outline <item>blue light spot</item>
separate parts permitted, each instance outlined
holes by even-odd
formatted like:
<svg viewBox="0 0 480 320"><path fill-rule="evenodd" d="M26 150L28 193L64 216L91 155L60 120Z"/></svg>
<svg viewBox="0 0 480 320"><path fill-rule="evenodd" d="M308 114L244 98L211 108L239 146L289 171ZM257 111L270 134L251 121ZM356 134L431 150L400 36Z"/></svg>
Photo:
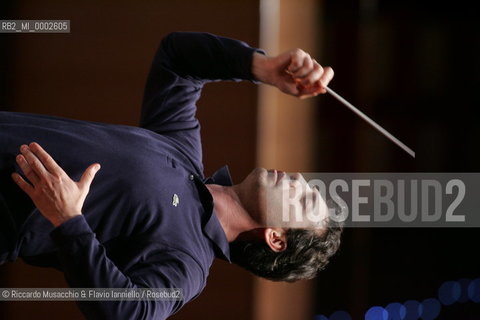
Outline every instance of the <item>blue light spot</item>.
<svg viewBox="0 0 480 320"><path fill-rule="evenodd" d="M461 294L461 287L459 283L455 281L448 281L443 283L440 287L438 291L438 297L441 303L445 305L450 305L458 301L459 298Z"/></svg>
<svg viewBox="0 0 480 320"><path fill-rule="evenodd" d="M480 301L480 278L477 278L471 282L468 288L468 295L471 300L476 303L479 303Z"/></svg>
<svg viewBox="0 0 480 320"><path fill-rule="evenodd" d="M328 318L326 316L322 315L316 315L314 318L314 320L328 320Z"/></svg>
<svg viewBox="0 0 480 320"><path fill-rule="evenodd" d="M417 301L413 300L409 300L404 303L404 305L406 309L406 315L404 319L407 320L417 320L420 316L422 312L422 305Z"/></svg>
<svg viewBox="0 0 480 320"><path fill-rule="evenodd" d="M425 299L422 303L422 310L421 315L422 319L427 320L432 320L436 318L437 318L440 313L442 307L440 303L437 299L431 298L427 299Z"/></svg>
<svg viewBox="0 0 480 320"><path fill-rule="evenodd" d="M330 320L350 320L352 319L350 315L345 311L337 311L331 314L333 315L330 316Z"/></svg>
<svg viewBox="0 0 480 320"><path fill-rule="evenodd" d="M471 280L469 279L461 279L457 281L460 285L461 292L459 297L458 302L463 303L468 302L469 299L468 294L468 288L471 282Z"/></svg>
<svg viewBox="0 0 480 320"><path fill-rule="evenodd" d="M365 316L365 320L388 320L388 313L384 308L377 306L373 306L375 307L371 307L366 313Z"/></svg>
<svg viewBox="0 0 480 320"><path fill-rule="evenodd" d="M395 303L391 303L387 305L385 309L388 313L388 320L402 320L405 318L406 314L406 309L404 305L396 302Z"/></svg>

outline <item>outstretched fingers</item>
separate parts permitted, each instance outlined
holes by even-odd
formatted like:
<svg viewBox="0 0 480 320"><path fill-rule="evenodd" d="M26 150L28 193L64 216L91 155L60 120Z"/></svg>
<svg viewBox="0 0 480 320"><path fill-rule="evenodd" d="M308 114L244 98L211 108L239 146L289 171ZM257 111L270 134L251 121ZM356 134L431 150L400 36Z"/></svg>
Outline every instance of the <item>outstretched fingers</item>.
<svg viewBox="0 0 480 320"><path fill-rule="evenodd" d="M91 165L85 170L85 171L82 176L79 183L80 187L87 191L87 193L93 180L96 174L100 169L101 168L100 164L96 163Z"/></svg>
<svg viewBox="0 0 480 320"><path fill-rule="evenodd" d="M40 180L40 178L33 168L27 160L25 156L22 154L20 154L16 156L16 161L25 176L33 185L37 184Z"/></svg>
<svg viewBox="0 0 480 320"><path fill-rule="evenodd" d="M29 149L35 157L39 160L42 165L43 169L44 168L50 173L57 176L63 173L63 170L55 161L38 143L33 142L29 145Z"/></svg>
<svg viewBox="0 0 480 320"><path fill-rule="evenodd" d="M34 188L27 182L17 173L13 173L12 176L13 181L19 186L21 190L22 190L26 193L31 197L34 191Z"/></svg>
<svg viewBox="0 0 480 320"><path fill-rule="evenodd" d="M30 183L30 184L19 175L15 173L12 177L17 184L26 192L29 190L28 185L33 189L43 180L47 180L50 175L60 177L64 172L56 163L50 155L37 143L30 143L30 145L22 145L20 148L20 154L16 156L16 161L23 173Z"/></svg>
<svg viewBox="0 0 480 320"><path fill-rule="evenodd" d="M46 176L48 172L43 164L27 145L22 145L20 148L21 155L23 156L23 160L22 158L19 159L20 161L19 165L21 166L22 170L24 170L24 166L28 171L28 172L23 171L29 180L31 175L30 170L38 177L37 181L42 179L42 177ZM31 180L31 181L35 186L35 181Z"/></svg>

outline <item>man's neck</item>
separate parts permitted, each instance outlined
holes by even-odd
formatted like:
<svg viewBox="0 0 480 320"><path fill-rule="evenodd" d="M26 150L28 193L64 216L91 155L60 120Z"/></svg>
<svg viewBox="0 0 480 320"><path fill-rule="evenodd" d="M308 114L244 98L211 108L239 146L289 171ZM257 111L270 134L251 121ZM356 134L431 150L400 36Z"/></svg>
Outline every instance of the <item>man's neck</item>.
<svg viewBox="0 0 480 320"><path fill-rule="evenodd" d="M214 206L216 214L229 242L234 241L241 233L255 229L260 227L260 225L252 219L248 213L243 207L239 198L234 188L212 184L206 184L214 200Z"/></svg>

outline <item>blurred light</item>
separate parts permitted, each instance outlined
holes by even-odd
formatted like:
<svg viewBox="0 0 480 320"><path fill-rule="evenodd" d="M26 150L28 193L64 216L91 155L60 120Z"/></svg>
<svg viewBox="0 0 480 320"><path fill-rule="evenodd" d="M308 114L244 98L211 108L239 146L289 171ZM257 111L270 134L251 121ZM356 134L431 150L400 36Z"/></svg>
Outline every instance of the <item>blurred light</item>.
<svg viewBox="0 0 480 320"><path fill-rule="evenodd" d="M463 303L468 302L469 298L468 293L468 288L471 282L471 280L469 279L459 279L458 282L460 286L460 295L458 301L459 302Z"/></svg>
<svg viewBox="0 0 480 320"><path fill-rule="evenodd" d="M330 320L350 320L352 319L350 315L345 311L336 311L330 316Z"/></svg>
<svg viewBox="0 0 480 320"><path fill-rule="evenodd" d="M432 320L438 317L440 313L442 307L440 303L437 299L431 298L424 300L421 305L422 305L422 310L421 315L422 319L427 320Z"/></svg>
<svg viewBox="0 0 480 320"><path fill-rule="evenodd" d="M457 281L446 281L438 288L438 300L434 298L430 298L426 299L421 303L415 300L408 300L403 304L396 302L388 304L385 308L378 306L371 307L365 314L365 320L416 320L420 319L427 320L434 320L439 316L442 308L442 304L447 306L457 302L468 302L469 299L476 303L480 303L480 278L473 280L463 278ZM323 315L316 315L314 320L353 320L347 311L335 311L329 318Z"/></svg>
<svg viewBox="0 0 480 320"><path fill-rule="evenodd" d="M461 293L461 288L460 284L456 281L448 281L443 283L440 287L438 291L438 297L441 303L445 305L450 305L458 301L459 298Z"/></svg>
<svg viewBox="0 0 480 320"><path fill-rule="evenodd" d="M404 305L400 303L394 302L396 303L391 303L385 308L388 313L388 320L402 320L405 318L406 314L406 309Z"/></svg>
<svg viewBox="0 0 480 320"><path fill-rule="evenodd" d="M373 306L375 307L371 307L366 313L365 316L365 320L388 320L388 313L384 308L377 306Z"/></svg>
<svg viewBox="0 0 480 320"><path fill-rule="evenodd" d="M468 288L468 295L471 300L476 303L479 303L480 301L480 278L477 278L471 282Z"/></svg>
<svg viewBox="0 0 480 320"><path fill-rule="evenodd" d="M404 303L404 305L406 309L406 315L404 319L407 320L417 320L420 316L422 312L422 305L417 301L413 300L409 300Z"/></svg>

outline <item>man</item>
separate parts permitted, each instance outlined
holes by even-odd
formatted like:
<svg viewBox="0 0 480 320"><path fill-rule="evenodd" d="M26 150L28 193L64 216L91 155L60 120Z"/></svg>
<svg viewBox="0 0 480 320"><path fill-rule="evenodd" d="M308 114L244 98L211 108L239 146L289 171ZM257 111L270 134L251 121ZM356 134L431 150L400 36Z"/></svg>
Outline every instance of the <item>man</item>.
<svg viewBox="0 0 480 320"><path fill-rule="evenodd" d="M63 272L70 287L105 288L182 288L183 301L132 301L80 302L79 307L88 318L131 319L165 319L202 291L213 259L217 257L237 263L258 275L273 280L293 281L312 277L325 266L339 245L339 229L320 227L310 221L292 228L267 224L269 216L277 214L276 200L284 191L286 176L281 172L256 169L240 184L232 186L227 169L223 168L206 180L203 175L199 122L195 117L196 104L204 83L216 80L251 80L274 85L284 92L303 98L320 94L333 76L332 68L323 68L302 50L292 50L275 57L269 57L239 41L202 33L172 33L164 39L155 57L146 85L140 128L78 121L45 116L0 112L0 199L2 236L0 247L0 263L21 258L34 265L55 267ZM287 187L308 194L314 201L300 210L321 211L326 205L317 190L310 188L299 174ZM12 179L5 177L13 172Z"/></svg>

